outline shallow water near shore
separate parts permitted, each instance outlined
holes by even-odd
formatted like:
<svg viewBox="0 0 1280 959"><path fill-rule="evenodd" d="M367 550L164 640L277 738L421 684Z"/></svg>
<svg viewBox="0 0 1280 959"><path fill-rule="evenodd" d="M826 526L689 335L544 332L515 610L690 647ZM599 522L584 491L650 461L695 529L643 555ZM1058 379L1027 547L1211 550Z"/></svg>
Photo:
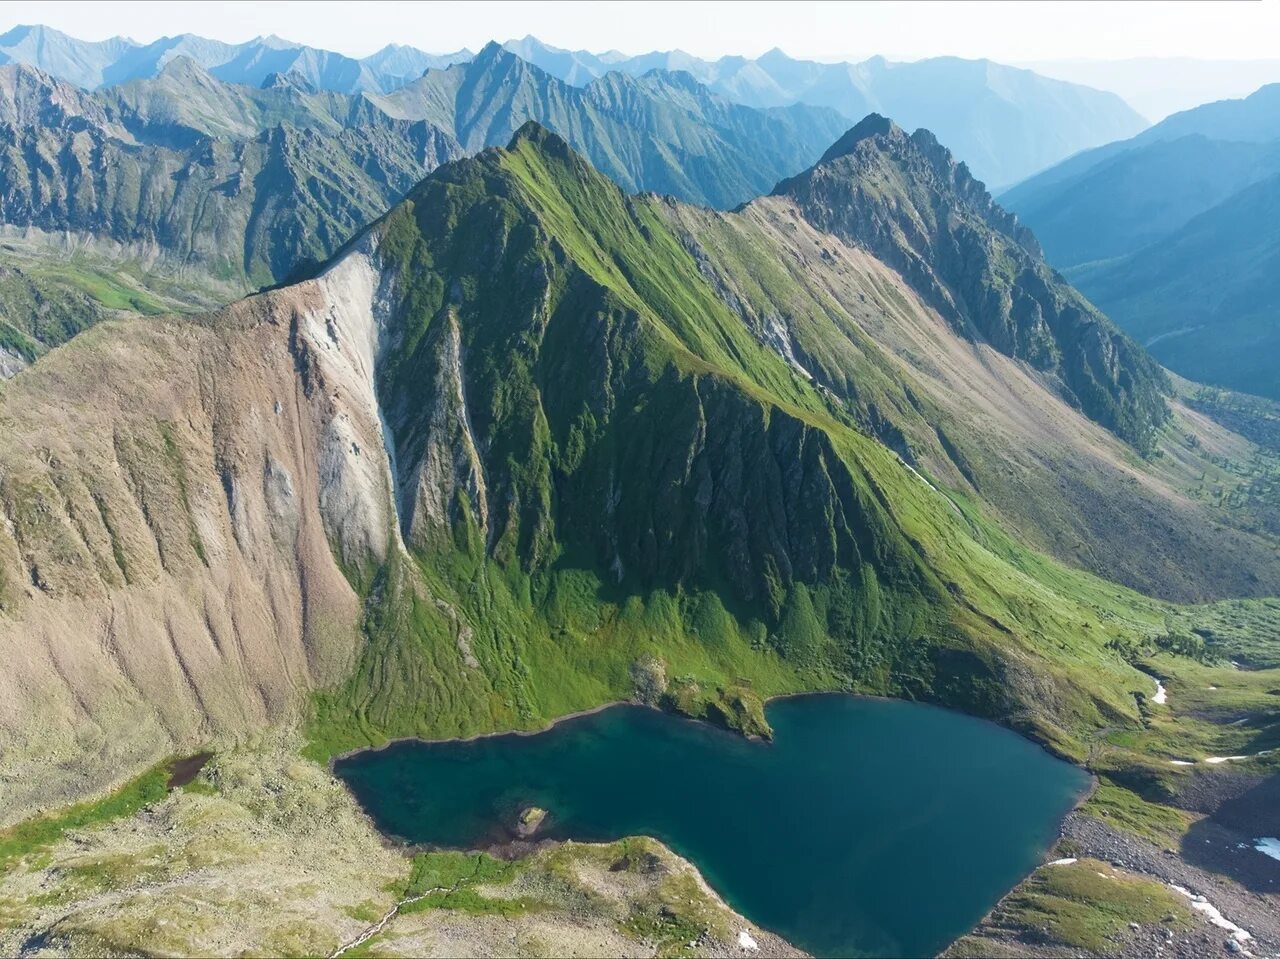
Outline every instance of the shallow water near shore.
<svg viewBox="0 0 1280 959"><path fill-rule="evenodd" d="M384 832L411 842L472 849L509 838L520 809L533 804L551 811L538 836L598 842L642 833L659 838L695 864L716 891L749 920L820 956L930 956L973 927L991 906L1041 860L1063 819L1088 786L1088 775L1009 731L971 717L919 704L822 694L779 700L766 708L776 741L762 744L698 723L635 706L619 706L562 723L542 734L439 743L406 742L340 759L334 768Z"/></svg>

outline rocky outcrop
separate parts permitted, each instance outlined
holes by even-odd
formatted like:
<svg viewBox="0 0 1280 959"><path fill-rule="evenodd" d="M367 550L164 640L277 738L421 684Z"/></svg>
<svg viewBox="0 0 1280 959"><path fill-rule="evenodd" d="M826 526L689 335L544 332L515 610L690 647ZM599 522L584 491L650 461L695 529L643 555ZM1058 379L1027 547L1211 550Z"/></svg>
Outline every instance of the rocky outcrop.
<svg viewBox="0 0 1280 959"><path fill-rule="evenodd" d="M469 517L478 525L484 542L489 543L490 529L488 495L484 476L485 470L470 421L464 382L465 373L460 329L455 312L448 309L441 328L428 416L421 426L421 437L411 437L405 452L411 450L417 455L406 463L409 473L401 478L400 507L401 528L407 541L420 549L439 544L440 536L448 537L454 525Z"/></svg>
<svg viewBox="0 0 1280 959"><path fill-rule="evenodd" d="M1065 399L1145 453L1151 449L1155 432L1169 417L1165 397L1172 389L1161 367L1092 307L1047 265L1032 234L992 200L983 186L925 129L909 136L889 120L872 113L840 139L813 168L778 185L773 193L791 198L815 227L861 246L902 275L909 285L963 335L983 340L1004 354L1022 360L1051 378Z"/></svg>

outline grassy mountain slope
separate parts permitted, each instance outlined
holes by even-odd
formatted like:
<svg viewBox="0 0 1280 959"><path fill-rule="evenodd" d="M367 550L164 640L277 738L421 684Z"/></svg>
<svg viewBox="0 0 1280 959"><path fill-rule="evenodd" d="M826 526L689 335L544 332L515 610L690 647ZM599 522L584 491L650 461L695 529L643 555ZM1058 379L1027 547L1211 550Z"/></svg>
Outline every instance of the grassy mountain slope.
<svg viewBox="0 0 1280 959"><path fill-rule="evenodd" d="M39 245L35 249L15 239L0 242L0 377L10 377L42 354L49 345L61 343L99 321L125 313L158 314L192 309L193 290L162 282L159 278L122 271L117 264L71 251L60 261L48 256L48 250Z"/></svg>
<svg viewBox="0 0 1280 959"><path fill-rule="evenodd" d="M1069 406L1041 374L983 342L961 336L897 274L859 248L812 228L789 196L761 198L727 217L676 204L662 207L717 290L759 339L770 344L845 408L852 420L961 503L990 510L1035 548L1148 593L1185 601L1224 595L1268 594L1276 590L1274 498L1269 498L1249 443L1223 429L1180 397L1170 398L1171 418L1159 432L1151 457L1137 457L1131 447Z"/></svg>
<svg viewBox="0 0 1280 959"><path fill-rule="evenodd" d="M180 748L306 717L316 756L398 735L449 735L538 726L561 713L640 693L738 728L761 729L761 695L835 686L939 701L1008 722L1071 756L1083 756L1093 730L1141 723L1134 693L1149 687L1129 653L1163 628L1165 606L1029 552L960 496L941 493L861 427L855 411L752 330L707 276L660 198L629 198L549 132L529 125L509 146L441 167L316 279L253 297L210 317L103 323L21 373L0 392L5 435L0 546L0 646L13 667L0 678L0 741L9 817L59 794L76 794Z"/></svg>

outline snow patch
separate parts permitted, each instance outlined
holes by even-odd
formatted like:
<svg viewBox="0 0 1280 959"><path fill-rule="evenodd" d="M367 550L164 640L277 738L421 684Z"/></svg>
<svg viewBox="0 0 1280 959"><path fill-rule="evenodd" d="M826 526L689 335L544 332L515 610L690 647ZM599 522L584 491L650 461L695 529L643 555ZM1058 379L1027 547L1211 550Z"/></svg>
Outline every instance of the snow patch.
<svg viewBox="0 0 1280 959"><path fill-rule="evenodd" d="M739 947L745 950L756 951L760 950L757 942L750 934L748 930L744 929L738 933L738 943Z"/></svg>
<svg viewBox="0 0 1280 959"><path fill-rule="evenodd" d="M1156 692L1153 698L1153 701L1158 704L1165 704L1167 701L1167 691L1159 679L1155 679L1156 688Z"/></svg>
<svg viewBox="0 0 1280 959"><path fill-rule="evenodd" d="M1235 756L1215 757L1207 757L1204 761L1209 764L1219 764L1230 761L1236 761L1248 759L1250 757L1243 755L1233 755Z"/></svg>
<svg viewBox="0 0 1280 959"><path fill-rule="evenodd" d="M1171 883L1170 887L1190 900L1191 907L1205 915L1212 924L1231 933L1232 937L1238 942L1243 942L1253 938L1249 932L1224 917L1218 909L1206 900L1204 896L1194 894L1184 887Z"/></svg>
<svg viewBox="0 0 1280 959"><path fill-rule="evenodd" d="M1178 760L1170 760L1170 765L1181 766L1192 766L1196 764L1192 761Z"/></svg>
<svg viewBox="0 0 1280 959"><path fill-rule="evenodd" d="M764 342L787 361L795 370L808 380L813 380L812 374L806 369L795 355L791 331L787 322L780 314L770 313L764 317L765 326L763 332Z"/></svg>
<svg viewBox="0 0 1280 959"><path fill-rule="evenodd" d="M1049 862L1045 865L1052 866L1070 865L1076 863L1079 859L1072 857L1067 858L1061 858Z"/></svg>
<svg viewBox="0 0 1280 959"><path fill-rule="evenodd" d="M1280 860L1280 839L1269 837L1255 839L1253 847L1257 851L1274 859Z"/></svg>

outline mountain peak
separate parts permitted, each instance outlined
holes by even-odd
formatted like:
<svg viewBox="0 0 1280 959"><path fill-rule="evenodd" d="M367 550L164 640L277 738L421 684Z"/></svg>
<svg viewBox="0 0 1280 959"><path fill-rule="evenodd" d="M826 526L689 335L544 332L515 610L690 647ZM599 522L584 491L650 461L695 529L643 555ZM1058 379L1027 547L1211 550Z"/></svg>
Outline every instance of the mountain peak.
<svg viewBox="0 0 1280 959"><path fill-rule="evenodd" d="M1170 413L1163 399L1170 386L1160 367L1063 282L1045 262L1034 236L1012 215L997 205L985 188L927 129L908 136L887 118L873 113L844 135L812 169L780 183L773 193L789 197L814 227L862 247L899 272L913 289L962 335L972 336L1058 380L1062 397L1093 419L1145 453Z"/></svg>
<svg viewBox="0 0 1280 959"><path fill-rule="evenodd" d="M281 37L275 34L270 34L257 37L253 42L267 48L281 50L298 48L298 44Z"/></svg>
<svg viewBox="0 0 1280 959"><path fill-rule="evenodd" d="M484 45L476 54L474 60L476 62L487 60L496 60L506 56L511 56L510 52L501 43L491 40Z"/></svg>
<svg viewBox="0 0 1280 959"><path fill-rule="evenodd" d="M895 132L902 134L901 130L892 120L877 113L870 113L843 135L824 153L819 162L823 163L851 153L860 142L873 137L890 135Z"/></svg>
<svg viewBox="0 0 1280 959"><path fill-rule="evenodd" d="M541 151L555 156L566 156L572 153L571 147L561 136L534 120L528 120L516 130L506 148L509 151L517 150L522 143L527 143Z"/></svg>
<svg viewBox="0 0 1280 959"><path fill-rule="evenodd" d="M304 76L292 70L282 72L274 72L267 75L259 87L263 90L280 89L293 89L305 94L315 94L319 89Z"/></svg>
<svg viewBox="0 0 1280 959"><path fill-rule="evenodd" d="M0 45L13 45L31 37L41 40L51 39L70 40L70 36L60 31L42 24L18 24L0 36Z"/></svg>
<svg viewBox="0 0 1280 959"><path fill-rule="evenodd" d="M210 73L193 58L186 54L178 54L165 61L156 77L169 79L193 77L213 79Z"/></svg>

